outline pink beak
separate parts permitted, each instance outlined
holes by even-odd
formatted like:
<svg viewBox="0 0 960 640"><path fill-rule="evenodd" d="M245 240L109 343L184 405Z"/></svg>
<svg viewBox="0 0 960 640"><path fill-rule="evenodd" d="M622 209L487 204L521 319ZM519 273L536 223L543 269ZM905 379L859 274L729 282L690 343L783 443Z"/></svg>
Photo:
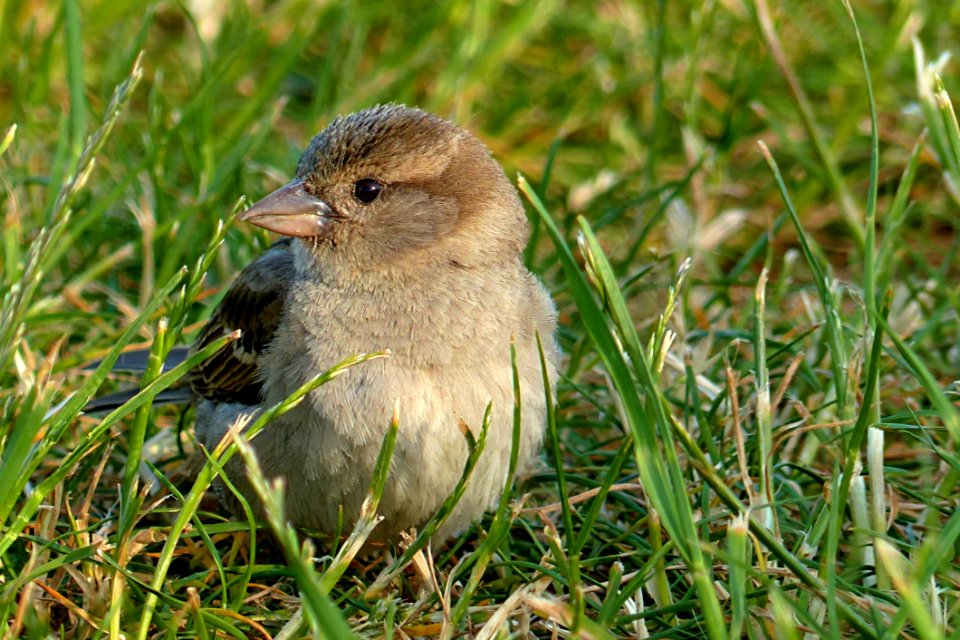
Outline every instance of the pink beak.
<svg viewBox="0 0 960 640"><path fill-rule="evenodd" d="M239 219L285 236L310 237L322 235L333 218L338 217L327 202L307 192L303 182L297 179L278 189L257 202L246 211L240 215Z"/></svg>

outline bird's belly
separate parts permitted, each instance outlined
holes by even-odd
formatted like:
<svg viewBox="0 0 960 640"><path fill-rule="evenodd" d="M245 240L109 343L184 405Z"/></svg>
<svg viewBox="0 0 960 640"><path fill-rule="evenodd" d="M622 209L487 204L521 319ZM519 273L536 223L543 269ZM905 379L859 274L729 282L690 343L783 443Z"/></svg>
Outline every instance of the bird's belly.
<svg viewBox="0 0 960 640"><path fill-rule="evenodd" d="M271 433L256 448L268 475L286 477L289 518L299 525L330 531L336 527L341 508L346 526L356 519L370 483L374 466L394 411L398 407L399 429L380 513L386 519L373 537L390 537L403 528L423 525L452 491L462 473L468 452L460 420L478 437L487 405L493 401L488 445L448 528L453 532L471 521L492 505L501 492L509 460L512 419L511 368L471 367L462 362L451 368L416 367L396 356L362 363L312 392L308 399L266 428ZM532 436L524 439L525 458L539 446L541 427L536 426ZM542 413L527 424L542 423Z"/></svg>

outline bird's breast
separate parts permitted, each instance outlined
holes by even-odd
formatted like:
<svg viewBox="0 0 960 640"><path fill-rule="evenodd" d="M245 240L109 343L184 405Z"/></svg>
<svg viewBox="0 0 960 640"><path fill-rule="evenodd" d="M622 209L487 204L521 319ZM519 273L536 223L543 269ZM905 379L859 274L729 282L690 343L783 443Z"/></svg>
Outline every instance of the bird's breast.
<svg viewBox="0 0 960 640"><path fill-rule="evenodd" d="M503 290L517 292L494 280L489 291L482 286L417 292L405 291L341 292L314 282L290 292L278 330L262 361L265 405L274 405L309 380L359 352L389 351L389 356L359 363L313 391L303 402L268 426L257 449L277 473L287 477L293 514L321 529L335 525L340 504L348 515L359 509L395 406L399 406L399 430L383 507L385 516L399 526L411 526L430 516L459 478L467 450L462 424L478 436L486 409L493 404L488 445L475 472L474 487L464 501L460 525L482 513L498 496L510 451L513 403L510 339L516 339L524 409L520 466L526 465L538 449L542 434L545 406L536 336L538 330L552 348L553 309L543 289L534 280L520 279L533 287L519 290L523 295L503 296ZM550 349L551 379L555 378L555 352Z"/></svg>
<svg viewBox="0 0 960 640"><path fill-rule="evenodd" d="M504 313L490 313L476 294L447 290L417 293L393 288L368 291L347 291L315 283L292 289L287 301L286 310L261 368L267 403L279 402L311 378L360 353L389 352L386 357L361 363L315 391L310 398L315 412L335 430L363 440L367 434L366 423L375 422L380 432L389 421L395 401L400 399L402 413L410 419L440 416L454 423L460 409L472 414L475 405L484 404L509 381L509 350L512 331L498 325L505 320Z"/></svg>

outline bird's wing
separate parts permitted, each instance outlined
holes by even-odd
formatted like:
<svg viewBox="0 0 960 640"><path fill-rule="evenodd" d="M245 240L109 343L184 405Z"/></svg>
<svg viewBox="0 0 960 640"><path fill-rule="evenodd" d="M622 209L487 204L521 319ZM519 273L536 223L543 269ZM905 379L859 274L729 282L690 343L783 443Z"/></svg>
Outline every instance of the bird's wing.
<svg viewBox="0 0 960 640"><path fill-rule="evenodd" d="M219 337L239 329L242 335L191 371L190 384L198 397L221 402L236 402L253 405L259 403L262 382L258 374L258 360L271 341L279 324L294 271L290 238L277 242L242 271L230 288L202 331L193 348L201 349Z"/></svg>

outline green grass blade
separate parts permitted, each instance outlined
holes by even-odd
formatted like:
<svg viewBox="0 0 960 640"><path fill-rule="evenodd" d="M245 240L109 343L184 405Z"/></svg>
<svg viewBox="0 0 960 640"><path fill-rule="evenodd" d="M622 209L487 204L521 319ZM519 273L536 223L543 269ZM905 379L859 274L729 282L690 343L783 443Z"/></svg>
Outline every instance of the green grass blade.
<svg viewBox="0 0 960 640"><path fill-rule="evenodd" d="M314 549L312 542L307 540L300 544L296 531L286 518L285 501L285 487L281 478L268 483L260 467L254 451L243 434L235 439L236 446L248 468L248 478L261 500L267 520L273 531L295 576L301 596L301 603L315 638L353 638L357 637L352 631L321 585L321 579L313 567Z"/></svg>
<svg viewBox="0 0 960 640"><path fill-rule="evenodd" d="M160 591L173 558L174 550L186 525L194 515L206 490L214 479L213 465L207 464L200 470L180 510L161 551L150 586L153 591ZM380 352L349 357L328 370L315 376L300 387L287 398L274 406L259 413L255 420L245 428L244 435L249 441L272 420L293 408L311 391L337 377L350 368L361 364L369 360L387 356ZM155 593L151 592L145 600L138 635L141 640L145 639L149 632L157 600ZM220 469L237 451L236 440L225 438L214 451Z"/></svg>
<svg viewBox="0 0 960 640"><path fill-rule="evenodd" d="M538 213L559 254L573 296L589 333L612 379L623 404L625 417L635 442L637 463L644 487L657 511L664 518L667 528L687 561L701 602L708 632L714 638L725 638L726 631L710 575L709 566L705 564L694 523L692 506L686 498L680 471L677 466L663 401L609 265L585 222L581 218L580 225L590 249L590 258L601 287L601 294L621 335L647 396L646 407L642 403L622 353L606 324L603 314L563 237L528 183L521 176L518 186ZM665 436L667 445L663 452L657 442ZM672 464L668 468L663 459L664 453Z"/></svg>
<svg viewBox="0 0 960 640"><path fill-rule="evenodd" d="M67 80L70 91L70 107L69 112L70 134L73 158L78 158L83 147L86 130L87 102L85 92L84 70L80 11L77 0L64 0L64 14L67 67Z"/></svg>
<svg viewBox="0 0 960 640"><path fill-rule="evenodd" d="M831 369L833 373L833 385L837 400L839 418L845 419L849 412L848 402L849 388L847 377L848 357L846 346L843 341L840 317L833 291L818 257L814 253L810 240L802 225L798 214L789 195L778 165L766 145L761 141L759 147L773 173L785 205L798 235L802 250L809 266L824 310L827 340L831 357Z"/></svg>

